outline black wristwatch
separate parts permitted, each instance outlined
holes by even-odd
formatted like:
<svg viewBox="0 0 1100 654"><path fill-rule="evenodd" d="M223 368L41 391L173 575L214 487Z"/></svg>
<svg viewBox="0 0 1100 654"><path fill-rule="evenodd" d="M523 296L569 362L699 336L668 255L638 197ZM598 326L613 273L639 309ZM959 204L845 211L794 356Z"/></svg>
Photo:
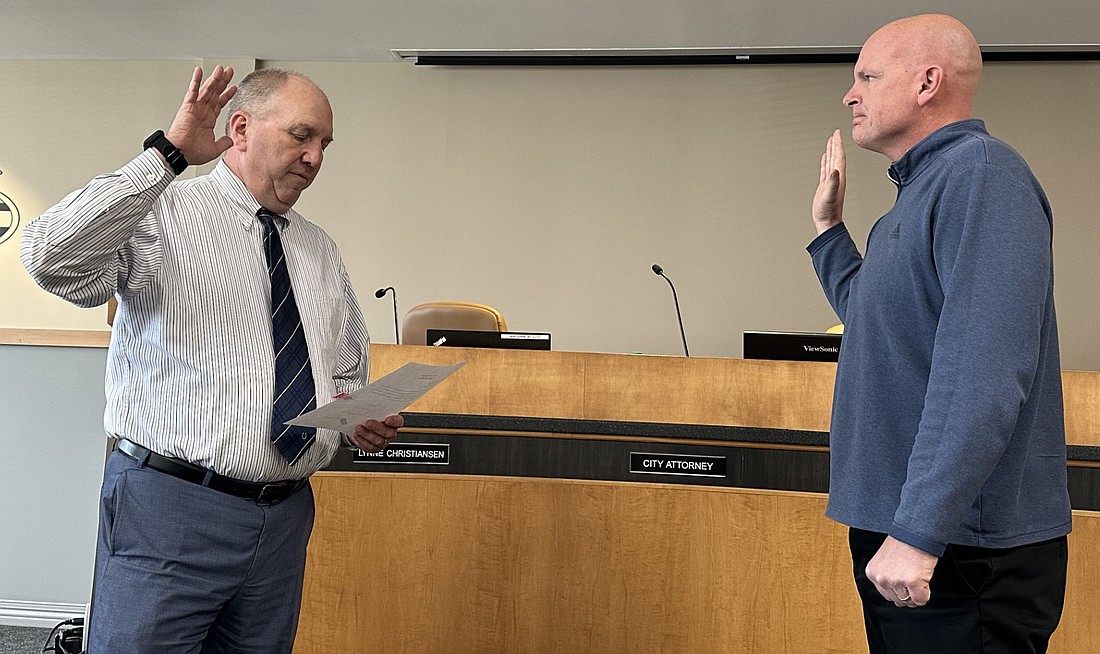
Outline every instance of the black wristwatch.
<svg viewBox="0 0 1100 654"><path fill-rule="evenodd" d="M167 139L162 130L157 130L144 141L143 146L146 149L153 148L159 151L165 158L177 176L183 172L190 164L179 149Z"/></svg>

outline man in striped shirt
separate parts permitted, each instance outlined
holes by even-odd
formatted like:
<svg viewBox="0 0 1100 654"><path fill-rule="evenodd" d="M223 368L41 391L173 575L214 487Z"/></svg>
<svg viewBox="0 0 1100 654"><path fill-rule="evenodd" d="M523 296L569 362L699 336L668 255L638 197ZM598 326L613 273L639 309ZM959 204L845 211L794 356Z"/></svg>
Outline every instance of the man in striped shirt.
<svg viewBox="0 0 1100 654"><path fill-rule="evenodd" d="M108 462L103 487L89 651L113 654L145 652L290 652L297 626L306 549L315 510L307 477L327 464L341 444L375 453L386 446L404 422L400 416L362 422L347 435L321 429L302 451L289 458L272 444L276 377L271 289L261 212L275 225L298 309L317 403L364 386L368 377L368 339L360 309L338 250L327 234L291 208L316 176L333 133L332 110L324 93L306 77L278 69L258 70L233 87L233 69L217 66L205 82L198 67L167 134L154 133L142 153L114 173L101 175L54 206L25 228L21 252L23 264L43 288L77 305L90 307L120 299L108 355L106 431L120 442ZM210 174L177 181L184 168L212 161L225 154ZM218 138L213 126L228 103L227 134Z"/></svg>

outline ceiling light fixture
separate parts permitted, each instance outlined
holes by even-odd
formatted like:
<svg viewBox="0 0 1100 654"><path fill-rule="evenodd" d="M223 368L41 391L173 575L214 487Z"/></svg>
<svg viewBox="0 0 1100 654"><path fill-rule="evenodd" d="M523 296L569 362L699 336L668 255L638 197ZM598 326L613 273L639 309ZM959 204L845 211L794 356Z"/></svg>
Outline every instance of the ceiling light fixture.
<svg viewBox="0 0 1100 654"><path fill-rule="evenodd" d="M652 48L436 49L391 49L396 59L420 65L484 66L626 66L848 63L854 63L858 57L859 46L787 46L781 47L720 47ZM1082 44L993 44L981 46L984 61L1100 61L1100 43Z"/></svg>

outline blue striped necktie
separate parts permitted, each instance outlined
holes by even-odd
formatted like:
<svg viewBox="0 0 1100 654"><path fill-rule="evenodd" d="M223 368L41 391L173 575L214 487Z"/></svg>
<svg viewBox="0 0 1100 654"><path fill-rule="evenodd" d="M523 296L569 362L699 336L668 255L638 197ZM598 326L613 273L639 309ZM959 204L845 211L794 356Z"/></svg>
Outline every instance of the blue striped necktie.
<svg viewBox="0 0 1100 654"><path fill-rule="evenodd" d="M275 370L274 398L271 432L272 442L283 457L293 465L316 439L316 429L297 426L288 426L284 423L316 407L315 390L312 371L300 316L288 271L280 236L274 221L276 214L262 207L256 214L265 229L264 239L265 251L271 282L271 301Z"/></svg>

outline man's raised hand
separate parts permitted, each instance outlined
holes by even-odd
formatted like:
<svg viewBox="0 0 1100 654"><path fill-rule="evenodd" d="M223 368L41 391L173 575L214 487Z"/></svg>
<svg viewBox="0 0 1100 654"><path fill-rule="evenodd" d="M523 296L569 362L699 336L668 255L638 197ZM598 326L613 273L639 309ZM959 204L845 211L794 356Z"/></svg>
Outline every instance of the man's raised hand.
<svg viewBox="0 0 1100 654"><path fill-rule="evenodd" d="M232 68L217 65L206 80L202 81L203 72L201 67L196 67L182 104L166 134L167 139L180 150L192 166L208 163L218 157L232 145L232 139L226 135L215 137L214 128L221 111L237 91L237 87L230 84L234 72Z"/></svg>

